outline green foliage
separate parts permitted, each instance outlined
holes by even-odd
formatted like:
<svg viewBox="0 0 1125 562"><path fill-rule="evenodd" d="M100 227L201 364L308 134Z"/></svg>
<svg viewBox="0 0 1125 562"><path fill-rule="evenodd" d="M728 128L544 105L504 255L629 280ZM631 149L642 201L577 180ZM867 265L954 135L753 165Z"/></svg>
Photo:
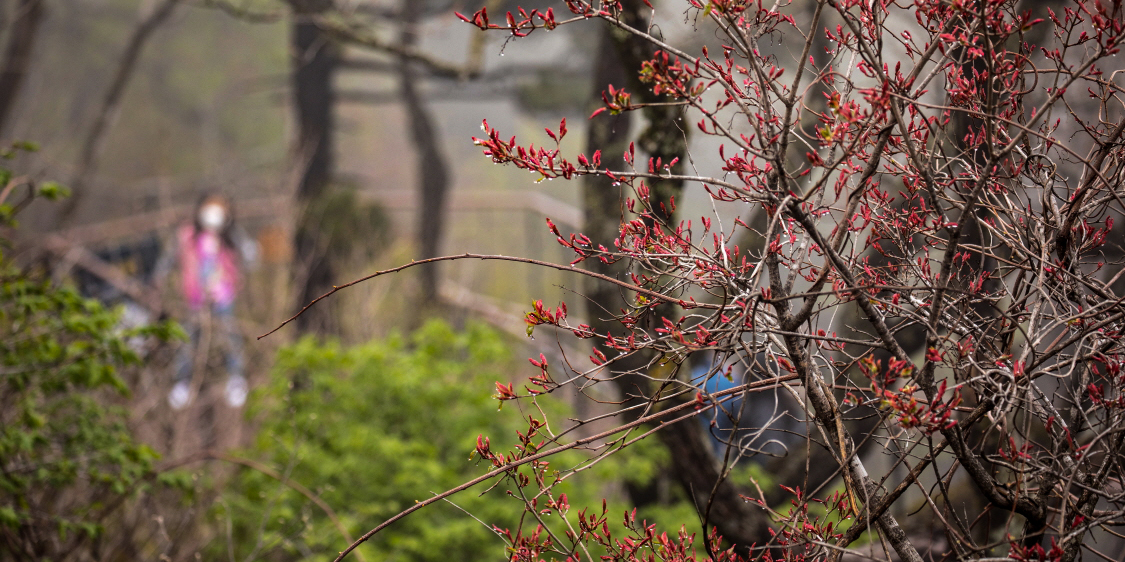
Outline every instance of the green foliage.
<svg viewBox="0 0 1125 562"><path fill-rule="evenodd" d="M257 443L249 455L264 460L321 497L335 511L353 537L415 503L479 475L491 467L469 460L478 434L490 436L493 442L515 443L515 430L526 429L526 421L513 409L496 410L495 382L509 380L512 372L518 372L500 335L476 324L459 333L440 322L432 322L408 338L398 336L348 348L333 343L321 344L309 337L279 352L273 384L253 396L252 407L262 424ZM217 556L233 545L237 560L252 554L270 559L331 558L346 543L324 512L294 490L255 470L242 470L215 511L221 525L232 524L232 544L215 544ZM360 549L371 560L473 560L500 547L501 542L487 527L452 505L443 502L416 513L390 527ZM452 498L459 507L481 520L504 528L517 526L524 504L507 496L503 487L485 493L487 484ZM600 504L604 489L577 490L568 482L559 490L570 495L572 504ZM581 460L581 455L554 459L561 466Z"/></svg>
<svg viewBox="0 0 1125 562"><path fill-rule="evenodd" d="M576 71L565 72L555 68L549 70L545 69L534 73L531 78L520 83L516 92L518 102L523 109L534 112L555 113L562 111L577 113L588 113L584 104L586 100L585 92L589 91L591 82L589 74Z"/></svg>
<svg viewBox="0 0 1125 562"><path fill-rule="evenodd" d="M37 195L49 200L56 200L69 197L71 193L68 188L56 182L48 181L39 186L37 193Z"/></svg>
<svg viewBox="0 0 1125 562"><path fill-rule="evenodd" d="M636 507L638 521L646 521L663 529L678 530L682 525L688 532L703 536L697 512L673 474L668 473L671 462L668 448L655 439L643 439L628 446L594 467L594 472L601 481L611 482L618 481L641 489L661 486L665 490L661 495L665 496L643 506L620 506L610 511L610 524L620 524L620 512Z"/></svg>
<svg viewBox="0 0 1125 562"><path fill-rule="evenodd" d="M68 188L54 181L47 181L37 186L34 181L25 176L17 178L16 173L5 165L0 167L0 227L16 227L15 216L33 200L40 197L50 200L55 200L69 196L70 192ZM0 148L0 160L11 160L22 153L38 152L39 147L36 143L24 141L15 141L9 147ZM11 202L13 191L17 186L24 186L28 188L23 197L15 205ZM0 245L6 245L9 241L0 238Z"/></svg>
<svg viewBox="0 0 1125 562"><path fill-rule="evenodd" d="M390 221L382 207L377 204L366 203L359 200L355 189L345 186L334 188L308 203L298 225L299 236L315 240L334 264L346 264L348 260L356 260L365 263L370 261L374 254L388 244Z"/></svg>
<svg viewBox="0 0 1125 562"><path fill-rule="evenodd" d="M120 369L140 362L127 342L130 337L152 335L168 337L173 328L166 326L130 331L118 330L118 315L68 289L39 280L0 259L0 560L6 552L21 557L59 559L98 533L104 518L150 474L157 453L133 439L125 424L126 416L122 409L106 405L113 395L121 396L127 392Z"/></svg>

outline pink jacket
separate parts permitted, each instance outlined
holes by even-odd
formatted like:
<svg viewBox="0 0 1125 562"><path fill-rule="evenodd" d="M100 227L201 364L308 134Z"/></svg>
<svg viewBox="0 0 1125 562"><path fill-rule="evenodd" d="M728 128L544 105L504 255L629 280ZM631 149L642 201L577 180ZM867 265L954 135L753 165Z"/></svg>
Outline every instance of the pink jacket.
<svg viewBox="0 0 1125 562"><path fill-rule="evenodd" d="M226 245L218 234L205 231L196 232L194 225L185 225L179 229L177 238L178 242L182 292L193 310L200 309L206 301L220 307L229 307L233 302L240 280L236 250Z"/></svg>

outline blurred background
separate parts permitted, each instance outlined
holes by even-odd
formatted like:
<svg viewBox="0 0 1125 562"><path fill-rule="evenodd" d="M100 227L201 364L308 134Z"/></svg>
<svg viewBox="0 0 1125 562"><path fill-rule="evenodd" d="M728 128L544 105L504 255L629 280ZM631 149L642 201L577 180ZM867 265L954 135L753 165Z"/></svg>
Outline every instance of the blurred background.
<svg viewBox="0 0 1125 562"><path fill-rule="evenodd" d="M518 254L557 260L563 256L542 221L548 213L563 225L576 226L582 215L573 184L535 184L526 174L491 164L472 143L483 119L514 134L541 136L541 127L570 116L575 150L590 96L589 66L595 29L574 26L508 43L501 33L486 34L454 18L452 9L474 10L448 2L410 3L414 21L403 23L396 2L354 3L331 11L340 33L330 37L309 20L301 24L289 5L273 0L233 3L81 0L53 6L48 2L8 2L5 24L31 26L22 83L2 125L5 138L32 140L42 148L17 165L65 182L75 195L60 205L38 203L22 218L26 228L56 234L102 256L145 247L151 237L163 248L204 192L219 192L233 199L236 220L261 249L260 269L247 278L245 321L261 329L292 313L307 283L318 290L379 266L423 256L423 239L435 237L425 251ZM441 267L441 295L466 291L525 307L531 297L555 299L560 278L528 266L464 263ZM399 286L355 289L342 309L356 312L335 318L331 331L344 337L366 338L383 333L401 318L404 292L418 293L414 282ZM407 100L401 61L393 52L408 41L418 56L409 66L411 96ZM308 280L276 272L296 271L294 259L328 267ZM294 245L301 228L318 240L316 251ZM297 34L302 25L316 36L302 44ZM32 23L19 12L41 4ZM367 229L338 228L347 219ZM444 171L436 179L423 174L437 167ZM401 37L405 25L413 29L413 40ZM362 46L370 38L387 48Z"/></svg>

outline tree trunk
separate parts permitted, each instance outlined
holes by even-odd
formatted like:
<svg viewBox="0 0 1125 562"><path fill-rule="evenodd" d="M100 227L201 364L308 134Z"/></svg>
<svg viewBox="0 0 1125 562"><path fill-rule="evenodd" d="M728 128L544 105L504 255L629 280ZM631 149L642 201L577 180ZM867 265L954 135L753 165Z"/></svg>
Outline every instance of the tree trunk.
<svg viewBox="0 0 1125 562"><path fill-rule="evenodd" d="M416 235L418 259L438 257L445 224L449 184L448 167L432 117L418 90L419 76L414 64L408 57L401 57L399 64L402 98L406 108L411 137L414 144L417 162L419 187L419 211ZM419 268L419 300L422 309L430 308L437 301L440 278L438 264L432 264ZM405 49L413 49L417 44L417 30L419 14L417 3L410 0L403 0L400 11L402 17L401 44ZM423 315L416 316L415 320L421 320Z"/></svg>
<svg viewBox="0 0 1125 562"><path fill-rule="evenodd" d="M622 188L604 176L586 176L581 184L586 221L584 232L592 241L595 248L599 243L609 247L618 234L623 211ZM619 162L619 155L627 149L632 113L622 113L614 116L603 114L589 121L586 142L586 153L602 150L606 163ZM594 83L591 95L592 107L601 106L601 93L610 84L620 85L626 81L626 71L614 47L611 28L605 27L602 32L594 72ZM587 316L592 327L601 334L615 327L616 323L606 317L618 311L622 303L620 289L596 280L587 279L584 289L587 296ZM623 261L608 265L595 259L584 262L586 268L595 272L616 277L620 276L627 270ZM623 382L618 387L626 397L631 394L644 397L643 388L627 388Z"/></svg>
<svg viewBox="0 0 1125 562"><path fill-rule="evenodd" d="M298 309L331 289L335 277L323 237L319 236L320 221L327 218L318 213L308 211L315 201L326 194L332 180L334 160L333 149L334 115L333 74L339 58L336 46L316 24L304 17L310 13L298 11L292 27L292 39L294 56L293 79L296 115L299 127L295 153L301 172L296 195L300 215L295 239L294 278L305 280L298 286ZM298 331L332 334L338 332L339 325L332 305L312 307L296 320Z"/></svg>
<svg viewBox="0 0 1125 562"><path fill-rule="evenodd" d="M722 480L717 460L711 452L709 439L695 421L685 421L660 431L661 440L669 450L675 475L689 498L727 540L743 545L768 541L766 513L741 499L733 484ZM639 83L638 72L642 61L650 59L656 50L649 42L607 25L603 32L596 65L592 97L594 107L600 106L602 93L610 83L617 87L626 86L636 101L643 103L659 101L649 86ZM591 238L595 247L600 244L610 247L617 236L623 215L623 188L604 177L588 176L583 181L583 199L586 216L585 234ZM672 169L677 174L686 158L687 138L681 127L679 107L657 106L644 109L647 125L639 139L639 146L646 154L667 164L678 157L681 162ZM586 152L602 150L604 162L613 170L628 146L631 113L623 113L615 116L603 114L589 122ZM618 288L593 280L586 284L587 316L592 327L602 334L620 327L610 316L618 313L629 298ZM647 370L649 358L635 352L627 361L614 363L615 383L625 403L647 400L653 389ZM682 192L682 182L674 180L649 181L655 218L669 224L676 219L671 200ZM641 0L623 1L622 21L635 28L644 29L648 9ZM584 266L593 271L621 279L627 271L625 260L610 265L589 259ZM636 486L629 486L629 493L635 505L652 499L649 492ZM674 310L661 310L662 315L675 315Z"/></svg>
<svg viewBox="0 0 1125 562"><path fill-rule="evenodd" d="M9 37L4 56L3 66L0 70L0 134L4 131L12 109L30 65L32 51L45 11L45 0L19 0L16 6Z"/></svg>

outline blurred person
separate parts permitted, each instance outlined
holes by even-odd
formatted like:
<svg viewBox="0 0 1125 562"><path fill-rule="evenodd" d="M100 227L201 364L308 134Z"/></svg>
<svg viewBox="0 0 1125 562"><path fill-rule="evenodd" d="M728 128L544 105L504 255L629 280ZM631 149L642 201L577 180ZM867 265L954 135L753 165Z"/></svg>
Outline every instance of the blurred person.
<svg viewBox="0 0 1125 562"><path fill-rule="evenodd" d="M715 409L710 418L700 417L710 435L713 451L718 458L724 458L727 447L733 447L738 455L747 455L752 463L765 464L770 457L785 456L789 447L804 439L805 427L799 407L788 394L778 389L747 393L740 393ZM743 365L735 364L733 368L724 370L721 366L714 364L715 357L710 354L701 354L708 361L698 361L691 370L692 382L708 394L713 394L731 390L752 381ZM764 366L768 358L760 354L756 359Z"/></svg>
<svg viewBox="0 0 1125 562"><path fill-rule="evenodd" d="M244 373L242 340L233 311L241 280L241 267L256 261L257 247L235 224L231 201L225 196L209 192L199 200L192 222L182 225L177 231L174 251L165 254L175 256L180 272L180 290L191 314L183 323L190 335L190 342L180 348L174 362L174 384L168 396L169 405L176 410L182 409L194 398L191 380L203 323L210 320L212 340L224 344L225 364L228 377L223 393L230 407L241 407L245 402L249 388Z"/></svg>

